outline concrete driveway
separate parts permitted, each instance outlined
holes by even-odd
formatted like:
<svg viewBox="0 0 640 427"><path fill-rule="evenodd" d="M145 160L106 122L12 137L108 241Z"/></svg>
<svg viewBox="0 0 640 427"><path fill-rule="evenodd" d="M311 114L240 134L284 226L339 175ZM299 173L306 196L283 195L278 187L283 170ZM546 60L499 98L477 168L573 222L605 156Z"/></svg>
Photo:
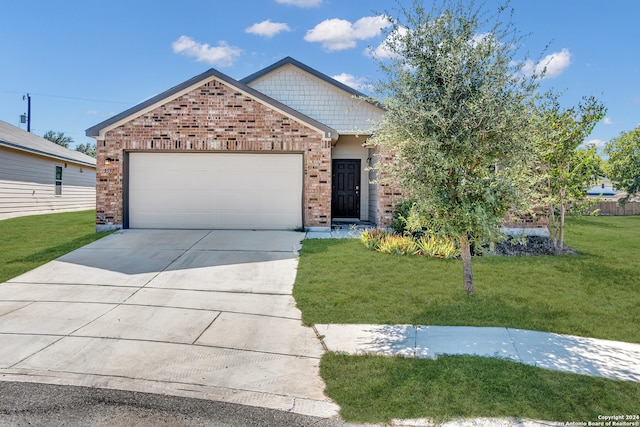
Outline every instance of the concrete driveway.
<svg viewBox="0 0 640 427"><path fill-rule="evenodd" d="M319 362L324 349L312 329L303 327L292 294L297 264L297 255L303 234L283 231L125 230L113 234L0 285L0 380L85 386L156 393L237 403L323 417L337 416L338 406L324 395L324 384L319 375Z"/></svg>

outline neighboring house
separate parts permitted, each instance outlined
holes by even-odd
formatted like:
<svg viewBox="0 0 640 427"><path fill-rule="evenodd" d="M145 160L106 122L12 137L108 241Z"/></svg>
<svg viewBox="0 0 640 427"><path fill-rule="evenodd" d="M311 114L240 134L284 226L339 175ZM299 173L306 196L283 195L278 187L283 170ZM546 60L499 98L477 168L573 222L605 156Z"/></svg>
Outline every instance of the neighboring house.
<svg viewBox="0 0 640 427"><path fill-rule="evenodd" d="M95 190L96 168L96 160L82 153L68 149L0 120L0 220L20 216L60 212L95 209L96 194Z"/></svg>
<svg viewBox="0 0 640 427"><path fill-rule="evenodd" d="M597 184L591 187L587 192L587 198L599 198L605 200L616 200L628 196L625 192L614 188L612 183L609 179L605 178L600 178Z"/></svg>
<svg viewBox="0 0 640 427"><path fill-rule="evenodd" d="M97 230L131 228L319 229L330 227L335 220L366 221L383 226L390 224L395 194L386 187L372 183L374 177L368 169L374 158L374 150L363 146L375 121L383 115L382 107L365 100L361 93L291 58L286 58L240 81L212 69L164 92L87 130L86 134L97 139Z"/></svg>

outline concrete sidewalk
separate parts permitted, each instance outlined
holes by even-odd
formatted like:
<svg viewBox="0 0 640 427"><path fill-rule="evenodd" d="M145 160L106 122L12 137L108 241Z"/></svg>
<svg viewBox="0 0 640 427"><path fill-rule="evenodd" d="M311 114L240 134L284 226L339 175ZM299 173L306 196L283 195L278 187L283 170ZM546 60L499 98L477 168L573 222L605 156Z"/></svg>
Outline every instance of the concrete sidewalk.
<svg viewBox="0 0 640 427"><path fill-rule="evenodd" d="M472 355L502 358L542 368L629 381L640 382L640 344L629 343L509 328L485 327L415 326L409 325L356 325L331 324L314 326L329 351L342 352L353 354L377 354L389 356L400 355L407 357L428 358L436 358L440 355Z"/></svg>
<svg viewBox="0 0 640 427"><path fill-rule="evenodd" d="M304 234L290 231L166 230L124 230L104 238L2 284L0 288L0 380L34 382L136 391L220 401L275 409L320 417L336 417L339 407L324 394L324 383L318 374L323 348L312 328L304 327L292 296L298 254Z"/></svg>

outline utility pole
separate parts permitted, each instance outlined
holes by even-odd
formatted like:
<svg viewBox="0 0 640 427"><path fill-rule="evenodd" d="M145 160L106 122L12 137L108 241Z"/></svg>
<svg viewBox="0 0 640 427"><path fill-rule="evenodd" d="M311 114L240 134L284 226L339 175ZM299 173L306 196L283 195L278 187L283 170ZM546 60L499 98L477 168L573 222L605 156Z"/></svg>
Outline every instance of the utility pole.
<svg viewBox="0 0 640 427"><path fill-rule="evenodd" d="M30 132L31 118L31 98L29 94L27 93L24 97L23 95L23 100L27 99L28 107L26 118L27 124L27 131ZM25 116L23 115L20 117L22 118ZM24 121L21 122L24 123Z"/></svg>

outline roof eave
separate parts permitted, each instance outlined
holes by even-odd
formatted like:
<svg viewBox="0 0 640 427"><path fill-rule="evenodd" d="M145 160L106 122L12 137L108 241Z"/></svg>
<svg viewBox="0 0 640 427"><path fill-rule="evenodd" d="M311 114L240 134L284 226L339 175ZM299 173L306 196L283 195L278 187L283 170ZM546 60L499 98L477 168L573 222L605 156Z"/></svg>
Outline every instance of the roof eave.
<svg viewBox="0 0 640 427"><path fill-rule="evenodd" d="M80 160L58 155L53 154L43 151L26 147L16 144L5 141L0 140L0 145L6 146L6 147L20 151L38 155L67 162L74 163L91 167L96 168L96 163L85 162Z"/></svg>
<svg viewBox="0 0 640 427"><path fill-rule="evenodd" d="M98 139L103 139L106 132L114 128L127 121L161 105L174 96L176 97L182 92L187 92L192 88L201 84L205 81L209 79L215 78L265 104L315 129L323 134L325 138L329 138L333 140L337 139L339 135L336 130L317 121L242 83L212 68L207 71L184 82L147 100L128 109L123 112L104 121L86 130L86 135Z"/></svg>

